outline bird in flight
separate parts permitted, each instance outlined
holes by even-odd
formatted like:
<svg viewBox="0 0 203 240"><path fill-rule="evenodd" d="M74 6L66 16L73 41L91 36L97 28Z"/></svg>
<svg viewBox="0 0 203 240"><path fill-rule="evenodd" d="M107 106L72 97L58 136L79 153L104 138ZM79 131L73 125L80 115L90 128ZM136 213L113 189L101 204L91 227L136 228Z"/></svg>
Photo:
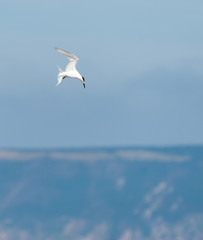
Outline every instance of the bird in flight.
<svg viewBox="0 0 203 240"><path fill-rule="evenodd" d="M59 52L61 54L66 56L69 60L69 61L67 65L65 71L64 71L58 66L59 73L58 74L58 79L57 77L58 82L57 82L56 86L60 84L64 78L76 78L80 80L83 84L83 85L85 89L85 81L84 77L80 75L76 68L76 65L79 59L74 55L73 54L61 49L57 48L55 48L57 52Z"/></svg>

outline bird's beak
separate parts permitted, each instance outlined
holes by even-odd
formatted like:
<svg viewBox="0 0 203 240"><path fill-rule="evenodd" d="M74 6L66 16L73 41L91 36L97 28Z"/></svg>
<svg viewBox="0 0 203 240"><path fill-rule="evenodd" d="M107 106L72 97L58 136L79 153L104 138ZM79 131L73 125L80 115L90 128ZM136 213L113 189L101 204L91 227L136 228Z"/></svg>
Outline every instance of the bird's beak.
<svg viewBox="0 0 203 240"><path fill-rule="evenodd" d="M83 85L85 89L85 83L83 81Z"/></svg>

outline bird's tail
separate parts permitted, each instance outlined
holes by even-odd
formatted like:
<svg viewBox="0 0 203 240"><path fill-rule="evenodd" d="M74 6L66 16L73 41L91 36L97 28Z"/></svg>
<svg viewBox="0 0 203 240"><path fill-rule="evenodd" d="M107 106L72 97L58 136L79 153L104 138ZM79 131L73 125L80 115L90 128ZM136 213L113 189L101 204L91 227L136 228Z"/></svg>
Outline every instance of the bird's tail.
<svg viewBox="0 0 203 240"><path fill-rule="evenodd" d="M59 72L63 72L63 70L58 66L57 65L58 69Z"/></svg>
<svg viewBox="0 0 203 240"><path fill-rule="evenodd" d="M57 86L61 83L62 79L60 81L58 78L58 81L56 85Z"/></svg>
<svg viewBox="0 0 203 240"><path fill-rule="evenodd" d="M58 75L57 82L56 86L57 86L61 83L65 76L59 73Z"/></svg>
<svg viewBox="0 0 203 240"><path fill-rule="evenodd" d="M59 73L58 72L57 82L56 86L58 86L62 81L65 76L63 73L63 70L58 66L57 65L58 69Z"/></svg>

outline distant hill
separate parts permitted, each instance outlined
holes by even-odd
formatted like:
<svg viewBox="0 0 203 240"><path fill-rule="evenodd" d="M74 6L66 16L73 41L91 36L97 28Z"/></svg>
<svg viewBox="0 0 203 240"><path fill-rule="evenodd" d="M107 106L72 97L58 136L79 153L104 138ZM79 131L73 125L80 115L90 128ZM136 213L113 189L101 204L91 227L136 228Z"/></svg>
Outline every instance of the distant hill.
<svg viewBox="0 0 203 240"><path fill-rule="evenodd" d="M183 146L181 147L151 147L107 148L35 150L4 149L0 150L0 240L81 240L181 240L203 240L203 146Z"/></svg>

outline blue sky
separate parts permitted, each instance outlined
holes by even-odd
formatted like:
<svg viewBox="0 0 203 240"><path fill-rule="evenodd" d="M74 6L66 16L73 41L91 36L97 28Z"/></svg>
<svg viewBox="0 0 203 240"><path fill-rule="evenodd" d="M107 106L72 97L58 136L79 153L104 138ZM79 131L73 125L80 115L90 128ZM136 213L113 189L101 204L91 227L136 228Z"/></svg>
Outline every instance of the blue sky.
<svg viewBox="0 0 203 240"><path fill-rule="evenodd" d="M1 0L0 16L1 24L1 51L0 60L1 64L0 113L0 147L62 147L146 145L203 144L203 113L202 108L203 96L202 92L203 86L203 18L202 14L203 2L198 0L192 1L151 1L147 0L141 1L61 1L27 1L21 0L17 1ZM56 89L57 65L65 67L67 59L55 52L54 47L58 47L74 53L80 60L77 67L86 80L86 90L79 81L66 79Z"/></svg>

